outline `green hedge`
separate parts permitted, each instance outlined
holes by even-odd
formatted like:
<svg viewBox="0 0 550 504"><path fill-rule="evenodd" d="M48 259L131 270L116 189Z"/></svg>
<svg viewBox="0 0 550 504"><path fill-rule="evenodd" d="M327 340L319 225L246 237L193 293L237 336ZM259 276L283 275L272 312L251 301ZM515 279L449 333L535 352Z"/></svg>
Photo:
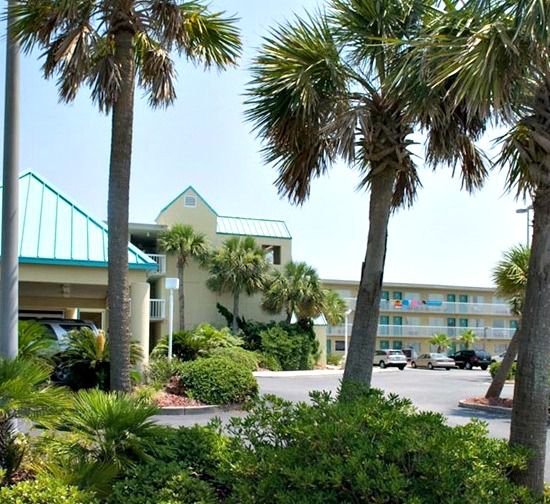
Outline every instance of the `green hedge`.
<svg viewBox="0 0 550 504"><path fill-rule="evenodd" d="M251 371L257 371L259 363L258 360L258 355L254 352L238 347L230 347L226 348L217 348L208 353L208 357L224 357L228 358L242 367Z"/></svg>
<svg viewBox="0 0 550 504"><path fill-rule="evenodd" d="M96 504L97 502L91 494L81 491L75 487L66 485L54 479L46 478L40 478L33 481L24 481L13 486L0 488L0 503L5 504Z"/></svg>
<svg viewBox="0 0 550 504"><path fill-rule="evenodd" d="M318 349L318 345L314 335L304 331L289 331L278 325L261 332L261 346L263 354L275 358L280 363L283 370L298 370L311 369L314 367L316 360L315 356Z"/></svg>
<svg viewBox="0 0 550 504"><path fill-rule="evenodd" d="M493 378L495 377L497 372L501 365L501 362L495 362L490 365L489 370L490 373ZM517 369L517 364L518 363L514 362L507 377L507 380L513 380L515 377Z"/></svg>
<svg viewBox="0 0 550 504"><path fill-rule="evenodd" d="M223 404L242 403L257 396L258 386L255 378L250 370L243 367L238 363L226 357L201 358L182 364L180 377L183 387L188 395L206 404Z"/></svg>

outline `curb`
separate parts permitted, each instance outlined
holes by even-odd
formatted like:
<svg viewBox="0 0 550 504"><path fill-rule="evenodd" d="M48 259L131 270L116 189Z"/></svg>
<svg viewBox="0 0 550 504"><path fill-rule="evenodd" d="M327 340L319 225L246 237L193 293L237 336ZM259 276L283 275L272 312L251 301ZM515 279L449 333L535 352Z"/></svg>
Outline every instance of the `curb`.
<svg viewBox="0 0 550 504"><path fill-rule="evenodd" d="M254 377L267 378L294 377L307 377L330 376L337 376L343 374L343 370L306 370L302 371L259 371L253 372Z"/></svg>
<svg viewBox="0 0 550 504"><path fill-rule="evenodd" d="M205 406L194 406L189 407L179 406L172 406L160 408L156 415L163 416L177 416L192 415L207 414L220 413L235 410L235 411L241 409L241 405L209 405Z"/></svg>
<svg viewBox="0 0 550 504"><path fill-rule="evenodd" d="M460 400L457 405L462 408L486 412L501 416L511 417L512 413L512 409L499 406L493 406L467 403L465 400Z"/></svg>

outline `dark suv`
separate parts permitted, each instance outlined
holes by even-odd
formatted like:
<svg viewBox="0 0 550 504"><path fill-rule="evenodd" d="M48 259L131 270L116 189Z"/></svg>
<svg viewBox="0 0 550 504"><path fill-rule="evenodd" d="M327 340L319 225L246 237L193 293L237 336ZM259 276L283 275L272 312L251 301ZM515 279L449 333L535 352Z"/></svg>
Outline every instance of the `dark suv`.
<svg viewBox="0 0 550 504"><path fill-rule="evenodd" d="M475 350L462 350L457 352L451 356L454 359L457 366L462 369L471 369L474 367L479 367L483 370L487 369L491 363L491 355L485 351Z"/></svg>

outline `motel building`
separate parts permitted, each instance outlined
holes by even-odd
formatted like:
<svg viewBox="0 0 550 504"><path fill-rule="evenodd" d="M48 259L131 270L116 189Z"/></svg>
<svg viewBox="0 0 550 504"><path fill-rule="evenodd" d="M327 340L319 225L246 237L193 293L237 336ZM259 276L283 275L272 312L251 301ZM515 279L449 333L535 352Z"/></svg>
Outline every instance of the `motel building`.
<svg viewBox="0 0 550 504"><path fill-rule="evenodd" d="M28 316L91 320L100 328L108 331L107 294L107 252L108 230L104 223L87 212L72 198L62 193L36 172L27 171L20 175L20 224L19 228L20 284L20 315ZM265 249L267 258L274 268L280 268L292 259L292 237L284 221L221 215L190 185L162 209L153 223L129 223L128 260L131 308L130 313L132 337L141 344L146 355L158 339L168 333L167 293L164 279L177 276L176 256L166 254L158 246L159 234L177 223L190 224L198 232L204 233L213 248L219 247L227 238L251 236ZM517 325L505 301L496 297L494 288L482 288L405 284L385 284L381 300L377 347L382 348L414 348L418 353L430 350L429 339L437 332L443 332L456 339L464 329L472 329L478 337L475 346L496 354L505 350ZM217 307L218 303L231 309L231 295L213 293L206 286L208 271L192 261L186 266L184 279L186 330L204 321L221 327L225 322ZM321 323L315 328L322 352L321 364L327 353L344 353L346 325L331 326ZM335 280L323 280L325 287L335 290L345 299L351 311L347 319L347 333L351 334L358 282ZM263 321L285 318L268 314L260 308L261 295L248 296L241 294L241 314L248 319ZM179 330L178 301L174 295L174 330Z"/></svg>

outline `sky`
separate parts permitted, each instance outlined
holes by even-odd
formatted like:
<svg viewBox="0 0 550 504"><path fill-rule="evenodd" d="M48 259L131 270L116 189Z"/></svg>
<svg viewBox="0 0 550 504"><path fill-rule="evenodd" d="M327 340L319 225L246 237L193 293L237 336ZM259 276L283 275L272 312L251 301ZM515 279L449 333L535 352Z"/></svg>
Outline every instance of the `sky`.
<svg viewBox="0 0 550 504"><path fill-rule="evenodd" d="M238 15L244 46L243 56L238 67L224 72L204 71L182 60L177 60L177 103L166 110L151 110L141 92L137 91L130 201L130 221L135 222L153 222L160 209L189 185L193 185L219 214L285 220L293 238L293 259L305 261L316 267L322 278L358 280L365 253L368 229L368 193L357 190L358 174L342 163L335 165L327 177L313 181L310 199L301 206L295 206L279 196L274 185L276 170L262 161L260 144L244 117L244 92L250 77L250 63L269 28L317 6L317 0L278 0L274 2L260 2L256 0L211 0L210 7ZM491 270L507 248L526 240L526 216L515 213L526 204L504 193L505 172L494 171L482 190L472 196L460 190L460 180L451 178L450 170L443 168L434 173L418 159L423 187L413 208L396 212L390 222L385 281L473 286L491 286ZM100 113L90 100L88 90L83 88L75 102L70 105L59 103L55 80L44 81L37 52L23 57L21 64L21 170L33 169L97 218L106 219L110 134L110 118ZM0 70L4 76L5 37L0 42ZM488 148L497 132L491 132L484 143ZM3 115L3 98L0 109Z"/></svg>

